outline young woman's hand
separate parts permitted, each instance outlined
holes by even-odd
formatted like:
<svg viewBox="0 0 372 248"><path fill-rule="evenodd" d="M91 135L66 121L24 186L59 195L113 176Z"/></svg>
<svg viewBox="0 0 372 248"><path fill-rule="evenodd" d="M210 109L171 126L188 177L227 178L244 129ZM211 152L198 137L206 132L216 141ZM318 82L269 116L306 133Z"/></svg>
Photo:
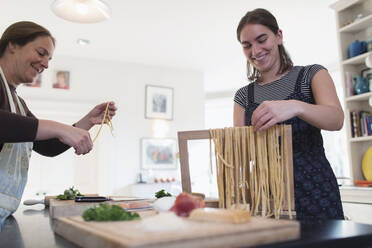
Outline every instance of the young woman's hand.
<svg viewBox="0 0 372 248"><path fill-rule="evenodd" d="M294 100L280 100L276 101L265 101L260 104L252 114L251 122L253 127L255 131L263 131L276 124L287 120L292 118L296 116L299 110L299 106L298 101Z"/></svg>

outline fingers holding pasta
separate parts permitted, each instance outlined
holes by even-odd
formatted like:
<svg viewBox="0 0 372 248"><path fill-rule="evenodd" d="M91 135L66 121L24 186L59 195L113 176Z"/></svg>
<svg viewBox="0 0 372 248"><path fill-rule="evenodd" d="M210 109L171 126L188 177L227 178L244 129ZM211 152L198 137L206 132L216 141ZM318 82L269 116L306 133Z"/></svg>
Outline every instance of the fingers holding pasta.
<svg viewBox="0 0 372 248"><path fill-rule="evenodd" d="M278 101L265 101L260 104L253 113L251 121L255 131L261 131L265 130L274 125L281 122L285 121L294 117L297 115L297 106L295 100L280 100Z"/></svg>
<svg viewBox="0 0 372 248"><path fill-rule="evenodd" d="M72 126L57 122L49 120L38 120L38 127L37 132L35 140L43 140L57 138L63 143L72 147L75 149L75 153L79 155L83 154L87 154L93 147L93 143L90 136L89 132L86 130Z"/></svg>
<svg viewBox="0 0 372 248"><path fill-rule="evenodd" d="M74 148L77 155L83 155L88 153L92 150L93 146L93 143L91 139L90 135L88 131L70 126L67 126L63 133L60 137L60 141Z"/></svg>
<svg viewBox="0 0 372 248"><path fill-rule="evenodd" d="M106 103L102 103L94 107L93 110L88 113L88 114L90 121L93 125L100 124L106 119L108 119L110 120L115 116L117 108L114 102L104 102Z"/></svg>

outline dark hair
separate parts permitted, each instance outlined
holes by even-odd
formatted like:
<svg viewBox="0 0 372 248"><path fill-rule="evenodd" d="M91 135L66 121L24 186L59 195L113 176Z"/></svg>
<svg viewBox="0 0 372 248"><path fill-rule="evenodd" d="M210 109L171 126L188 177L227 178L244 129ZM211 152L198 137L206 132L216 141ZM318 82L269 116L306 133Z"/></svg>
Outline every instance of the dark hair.
<svg viewBox="0 0 372 248"><path fill-rule="evenodd" d="M245 25L250 24L258 24L263 25L270 29L274 34L278 34L279 27L275 17L266 9L259 8L252 11L247 12L241 19L238 26L237 31L237 38L239 42L241 42L240 37L241 32ZM280 65L279 69L277 73L280 74L288 70L293 67L293 63L286 51L283 45L278 45L280 61ZM247 61L247 76L250 81L257 81L261 76L259 71L255 68Z"/></svg>
<svg viewBox="0 0 372 248"><path fill-rule="evenodd" d="M51 38L54 46L55 46L55 39L47 29L33 22L27 21L21 21L13 24L8 27L4 32L0 40L0 59L4 55L6 48L10 42L19 46L23 46L41 36L47 36Z"/></svg>

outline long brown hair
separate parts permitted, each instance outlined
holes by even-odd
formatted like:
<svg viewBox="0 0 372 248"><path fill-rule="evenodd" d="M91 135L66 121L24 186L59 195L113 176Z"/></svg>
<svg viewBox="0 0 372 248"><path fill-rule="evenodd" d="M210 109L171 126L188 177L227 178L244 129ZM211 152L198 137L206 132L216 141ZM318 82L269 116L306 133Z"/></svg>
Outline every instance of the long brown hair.
<svg viewBox="0 0 372 248"><path fill-rule="evenodd" d="M270 29L274 34L278 34L279 27L275 17L266 9L259 8L252 11L247 12L241 19L238 26L237 31L237 38L239 42L241 42L240 37L241 32L245 25L250 24L258 24L263 25ZM293 67L293 63L290 57L286 51L283 45L278 45L280 61L280 65L279 69L277 73L281 74L285 72ZM247 75L249 80L253 82L259 80L261 75L259 71L255 68L247 61Z"/></svg>
<svg viewBox="0 0 372 248"><path fill-rule="evenodd" d="M9 43L15 44L21 46L23 46L41 36L47 36L51 38L54 46L55 46L55 39L48 30L40 25L33 22L27 21L21 21L13 24L8 27L4 32L0 40L0 59L4 54L6 49Z"/></svg>

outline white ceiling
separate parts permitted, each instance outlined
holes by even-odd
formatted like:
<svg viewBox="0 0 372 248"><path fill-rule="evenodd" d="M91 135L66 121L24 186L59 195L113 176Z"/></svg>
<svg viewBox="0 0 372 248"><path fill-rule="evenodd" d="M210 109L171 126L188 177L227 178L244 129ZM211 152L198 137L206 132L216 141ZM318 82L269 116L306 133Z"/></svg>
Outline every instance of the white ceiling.
<svg viewBox="0 0 372 248"><path fill-rule="evenodd" d="M96 24L79 24L66 21L59 18L52 13L50 9L51 0L1 0L0 28L1 32L13 22L23 20L32 20L48 28L57 39L57 47L54 55L68 55L108 60L118 60L128 62L193 69L204 72L205 78L205 86L206 92L224 91L232 90L245 84L245 61L239 45L236 39L236 27L241 17L249 10L259 7L268 8L277 18L280 26L283 30L285 44L296 64L319 63L325 65L334 64L337 60L337 45L335 21L333 11L327 6L335 0L182 0L105 0L112 8L112 18L104 22ZM75 43L78 38L90 39L91 43L88 47L80 47Z"/></svg>

